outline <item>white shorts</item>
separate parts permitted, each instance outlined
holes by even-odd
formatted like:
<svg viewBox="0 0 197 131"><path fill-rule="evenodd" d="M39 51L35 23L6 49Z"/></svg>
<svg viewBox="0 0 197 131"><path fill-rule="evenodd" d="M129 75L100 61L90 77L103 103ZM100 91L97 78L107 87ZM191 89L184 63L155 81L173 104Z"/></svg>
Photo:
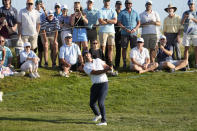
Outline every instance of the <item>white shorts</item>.
<svg viewBox="0 0 197 131"><path fill-rule="evenodd" d="M184 32L183 39L183 43L182 41L183 46L191 46L189 45L197 46L197 35L188 35L185 33Z"/></svg>
<svg viewBox="0 0 197 131"><path fill-rule="evenodd" d="M36 71L37 67L38 69L38 64L35 64L33 61L29 60L27 61L21 65L21 70L27 72L31 70L32 72Z"/></svg>

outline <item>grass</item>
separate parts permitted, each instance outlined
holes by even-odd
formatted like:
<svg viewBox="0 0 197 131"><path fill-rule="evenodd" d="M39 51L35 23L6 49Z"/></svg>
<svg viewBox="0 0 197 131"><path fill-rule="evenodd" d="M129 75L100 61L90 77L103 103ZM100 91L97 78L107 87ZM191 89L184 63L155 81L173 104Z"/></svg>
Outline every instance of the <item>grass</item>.
<svg viewBox="0 0 197 131"><path fill-rule="evenodd" d="M170 131L174 131L197 130L197 85L196 87L197 76L196 72L190 72L186 73L180 72L170 74L165 72L148 73L141 75L129 72L121 72L119 77L109 77L109 92L105 103L106 107L108 126L104 127L97 127L94 122L89 121L93 118L93 114L89 106L89 95L91 83L90 78L82 74L74 72L70 78L63 78L58 75L58 71L49 69L39 69L41 77L42 78L33 80L27 77L8 77L4 79L0 79L0 88L5 93L4 100L0 105L0 131L80 131L98 131L102 130L109 131L159 131L163 130Z"/></svg>

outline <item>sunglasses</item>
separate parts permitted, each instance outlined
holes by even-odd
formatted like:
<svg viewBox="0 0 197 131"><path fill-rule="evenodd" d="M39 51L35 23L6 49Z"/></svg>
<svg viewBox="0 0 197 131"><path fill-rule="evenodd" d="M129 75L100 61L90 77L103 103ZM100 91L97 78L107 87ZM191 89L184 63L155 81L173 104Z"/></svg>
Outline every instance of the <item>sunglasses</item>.
<svg viewBox="0 0 197 131"><path fill-rule="evenodd" d="M61 8L59 6L55 6L55 8Z"/></svg>
<svg viewBox="0 0 197 131"><path fill-rule="evenodd" d="M30 48L30 46L26 46L25 48Z"/></svg>
<svg viewBox="0 0 197 131"><path fill-rule="evenodd" d="M139 41L136 43L145 43L140 41Z"/></svg>
<svg viewBox="0 0 197 131"><path fill-rule="evenodd" d="M0 40L0 43L2 43L6 41Z"/></svg>
<svg viewBox="0 0 197 131"><path fill-rule="evenodd" d="M161 39L159 40L166 40L163 38Z"/></svg>
<svg viewBox="0 0 197 131"><path fill-rule="evenodd" d="M97 44L97 42L93 42L92 44Z"/></svg>
<svg viewBox="0 0 197 131"><path fill-rule="evenodd" d="M30 6L34 4L32 3L26 3Z"/></svg>
<svg viewBox="0 0 197 131"><path fill-rule="evenodd" d="M69 36L70 37L64 37L68 39L69 39L73 38Z"/></svg>
<svg viewBox="0 0 197 131"><path fill-rule="evenodd" d="M133 4L131 3L124 3L127 4Z"/></svg>

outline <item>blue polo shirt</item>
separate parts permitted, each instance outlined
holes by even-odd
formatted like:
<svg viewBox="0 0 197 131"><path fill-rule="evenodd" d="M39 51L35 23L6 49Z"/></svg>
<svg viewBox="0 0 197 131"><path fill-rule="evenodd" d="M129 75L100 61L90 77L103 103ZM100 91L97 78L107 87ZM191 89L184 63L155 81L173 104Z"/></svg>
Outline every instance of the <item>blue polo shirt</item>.
<svg viewBox="0 0 197 131"><path fill-rule="evenodd" d="M185 23L183 25L184 26L184 33L186 33L187 32L189 26L191 26L192 23L194 26L197 26L197 24L195 22L191 21L188 19L185 20ZM184 18L184 15L187 13L187 14L192 15L194 18L197 19L197 12L196 11L193 11L193 12L189 10L188 10L183 13L182 20ZM194 35L197 35L197 30L194 31L194 32L190 33ZM196 28L196 27L195 27Z"/></svg>
<svg viewBox="0 0 197 131"><path fill-rule="evenodd" d="M9 58L12 58L13 56L11 51L8 47L4 46L3 48L5 48L6 52L5 58L3 66L7 67L8 66L8 62ZM2 51L0 51L0 60L2 60Z"/></svg>
<svg viewBox="0 0 197 131"><path fill-rule="evenodd" d="M167 55L166 53L159 48L157 56L157 59L158 63L169 60L173 60L172 56ZM169 51L172 51L173 53L173 49L172 45L166 45L164 48Z"/></svg>
<svg viewBox="0 0 197 131"><path fill-rule="evenodd" d="M122 25L126 27L126 28L131 30L135 28L137 26L137 22L141 20L140 19L139 15L136 11L132 9L131 13L130 13L125 9L123 10L122 10L118 16L118 21L121 22ZM123 35L137 35L137 32L136 32L132 34L128 33L124 30L122 30L121 33Z"/></svg>
<svg viewBox="0 0 197 131"><path fill-rule="evenodd" d="M88 20L88 28L91 29L92 29L92 27L97 24L98 24L98 11L96 9L88 10L87 7L84 11L84 13L85 13Z"/></svg>
<svg viewBox="0 0 197 131"><path fill-rule="evenodd" d="M98 19L109 19L107 20L111 19L109 20L116 18L117 18L117 14L116 11L110 8L111 9L103 8L100 10L99 9L98 15ZM115 33L114 24L108 24L106 25L101 25L100 28L99 32L104 33Z"/></svg>

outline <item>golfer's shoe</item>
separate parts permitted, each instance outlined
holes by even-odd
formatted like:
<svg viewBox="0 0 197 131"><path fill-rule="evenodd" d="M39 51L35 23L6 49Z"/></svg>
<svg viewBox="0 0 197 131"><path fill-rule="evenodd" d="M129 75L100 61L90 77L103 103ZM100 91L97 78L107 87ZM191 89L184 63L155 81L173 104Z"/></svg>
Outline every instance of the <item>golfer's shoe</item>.
<svg viewBox="0 0 197 131"><path fill-rule="evenodd" d="M96 122L100 119L102 118L100 114L99 116L95 116L92 121Z"/></svg>
<svg viewBox="0 0 197 131"><path fill-rule="evenodd" d="M102 122L95 125L102 126L107 126L107 123L106 122Z"/></svg>

